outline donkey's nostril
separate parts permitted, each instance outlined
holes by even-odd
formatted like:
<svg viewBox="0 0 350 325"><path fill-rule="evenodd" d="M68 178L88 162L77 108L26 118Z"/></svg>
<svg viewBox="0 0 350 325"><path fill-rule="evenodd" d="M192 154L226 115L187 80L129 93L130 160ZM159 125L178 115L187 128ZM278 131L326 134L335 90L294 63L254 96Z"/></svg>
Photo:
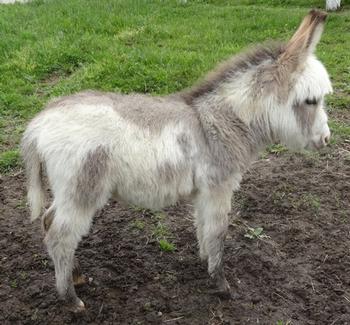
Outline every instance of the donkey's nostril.
<svg viewBox="0 0 350 325"><path fill-rule="evenodd" d="M330 136L329 135L325 137L324 140L325 144L328 144L330 140Z"/></svg>

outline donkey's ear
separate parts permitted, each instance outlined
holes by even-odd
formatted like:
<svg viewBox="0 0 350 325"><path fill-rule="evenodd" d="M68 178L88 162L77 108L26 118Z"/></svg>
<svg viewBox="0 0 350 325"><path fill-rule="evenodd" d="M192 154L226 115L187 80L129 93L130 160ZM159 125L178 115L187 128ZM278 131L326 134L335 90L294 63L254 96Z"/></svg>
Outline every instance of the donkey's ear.
<svg viewBox="0 0 350 325"><path fill-rule="evenodd" d="M307 16L303 20L301 24L295 33L287 44L285 50L281 55L279 62L290 67L295 69L308 55L314 52L317 45L319 41L323 31L323 27L327 16L327 14L321 11L311 10Z"/></svg>

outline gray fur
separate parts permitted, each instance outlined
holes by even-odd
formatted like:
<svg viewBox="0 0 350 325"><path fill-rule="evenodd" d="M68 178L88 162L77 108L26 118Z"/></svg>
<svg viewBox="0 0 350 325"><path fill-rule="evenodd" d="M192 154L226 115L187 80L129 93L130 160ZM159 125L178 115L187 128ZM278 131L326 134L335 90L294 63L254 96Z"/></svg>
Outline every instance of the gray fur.
<svg viewBox="0 0 350 325"><path fill-rule="evenodd" d="M100 192L103 187L104 178L108 172L109 156L107 150L101 146L100 146L91 151L90 151L86 157L77 179L76 191L74 191L78 204L83 205L96 205L96 197L98 197Z"/></svg>
<svg viewBox="0 0 350 325"><path fill-rule="evenodd" d="M214 92L225 83L229 82L229 80L240 74L244 73L252 68L260 66L260 67L264 66L264 62L269 63L270 68L275 63L285 47L284 43L276 42L271 42L263 45L256 46L242 54L233 57L225 62L215 69L202 81L190 89L181 93L186 103L193 104L198 99ZM266 76L257 71L258 82L261 86L259 75ZM256 93L256 91L252 89L252 94Z"/></svg>
<svg viewBox="0 0 350 325"><path fill-rule="evenodd" d="M313 125L317 114L318 106L318 105L306 105L306 102L302 103L296 102L293 106L293 110L300 125L302 129L305 134L310 134Z"/></svg>

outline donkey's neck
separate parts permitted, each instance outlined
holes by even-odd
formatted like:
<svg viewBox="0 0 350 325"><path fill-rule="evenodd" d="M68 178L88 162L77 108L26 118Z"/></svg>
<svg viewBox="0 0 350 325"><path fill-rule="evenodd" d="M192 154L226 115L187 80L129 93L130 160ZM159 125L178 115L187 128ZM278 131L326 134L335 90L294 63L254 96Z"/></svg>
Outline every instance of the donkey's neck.
<svg viewBox="0 0 350 325"><path fill-rule="evenodd" d="M259 152L268 144L272 142L272 136L268 122L262 119L254 119L248 124L246 123L236 115L230 104L211 99L197 101L193 107L197 111L210 152L216 165L222 169L223 177L233 173L243 173L258 156Z"/></svg>

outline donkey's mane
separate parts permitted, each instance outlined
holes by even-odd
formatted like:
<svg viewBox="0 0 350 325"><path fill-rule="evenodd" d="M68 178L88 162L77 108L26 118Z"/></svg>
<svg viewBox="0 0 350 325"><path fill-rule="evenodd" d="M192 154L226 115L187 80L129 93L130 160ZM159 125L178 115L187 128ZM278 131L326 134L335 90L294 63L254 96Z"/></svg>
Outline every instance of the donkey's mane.
<svg viewBox="0 0 350 325"><path fill-rule="evenodd" d="M258 65L267 60L276 61L283 51L285 47L285 43L279 42L269 42L254 47L234 56L220 64L219 66L207 74L206 77L191 88L182 92L182 96L186 103L190 105L198 98L206 95L214 91L218 86L238 73L242 73L253 67Z"/></svg>

